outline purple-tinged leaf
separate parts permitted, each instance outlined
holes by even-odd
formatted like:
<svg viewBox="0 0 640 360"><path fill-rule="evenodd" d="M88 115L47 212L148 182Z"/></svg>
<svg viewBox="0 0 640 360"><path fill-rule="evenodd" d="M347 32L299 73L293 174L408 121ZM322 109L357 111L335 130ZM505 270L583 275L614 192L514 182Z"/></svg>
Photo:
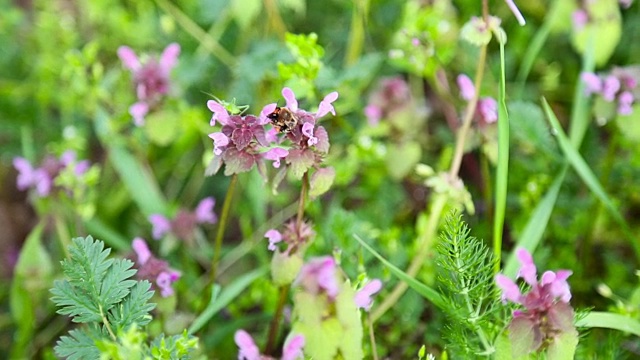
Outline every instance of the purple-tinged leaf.
<svg viewBox="0 0 640 360"><path fill-rule="evenodd" d="M313 198L323 194L330 189L332 185L336 175L334 167L328 167L326 168L322 168L315 171L310 180L310 188L309 195Z"/></svg>
<svg viewBox="0 0 640 360"><path fill-rule="evenodd" d="M294 149L294 150L289 151L289 154L286 159L288 165L290 165L291 171L293 175L297 180L302 179L303 176L314 163L315 157L312 151L307 149L307 150Z"/></svg>
<svg viewBox="0 0 640 360"><path fill-rule="evenodd" d="M225 170L224 174L227 176L238 173L250 171L254 164L255 164L255 160L254 156L243 151L239 151L234 148L228 148L222 155L225 165Z"/></svg>

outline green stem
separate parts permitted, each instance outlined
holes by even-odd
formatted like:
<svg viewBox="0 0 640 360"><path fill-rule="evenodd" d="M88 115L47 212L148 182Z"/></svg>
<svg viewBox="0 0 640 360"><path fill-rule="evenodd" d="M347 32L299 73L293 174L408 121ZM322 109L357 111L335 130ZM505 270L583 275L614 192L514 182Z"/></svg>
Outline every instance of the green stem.
<svg viewBox="0 0 640 360"><path fill-rule="evenodd" d="M299 230L301 226L303 221L305 204L305 200L307 195L309 183L308 185L308 172L305 172L303 176L302 181L300 196L296 220L296 224Z"/></svg>
<svg viewBox="0 0 640 360"><path fill-rule="evenodd" d="M62 248L66 258L70 258L69 249L69 241L71 236L63 220L60 216L60 213L53 215L56 232Z"/></svg>
<svg viewBox="0 0 640 360"><path fill-rule="evenodd" d="M378 360L378 356L376 343L374 334L372 317L370 313L368 313L368 321L369 335L371 343L373 356L374 360Z"/></svg>
<svg viewBox="0 0 640 360"><path fill-rule="evenodd" d="M279 288L279 296L276 311L272 320L270 324L268 336L268 340L265 349L265 354L270 354L273 352L278 336L280 320L281 319L285 304L286 304L287 296L290 286L286 285Z"/></svg>
<svg viewBox="0 0 640 360"><path fill-rule="evenodd" d="M210 280L210 285L214 286L217 273L217 267L219 262L222 242L228 220L231 202L237 181L238 175L234 174L231 179L225 198L215 240L215 245L213 257L211 265Z"/></svg>
<svg viewBox="0 0 640 360"><path fill-rule="evenodd" d="M360 57L362 51L364 40L364 21L368 6L368 0L357 0L353 2L353 9L347 49L345 56L345 66L350 66L356 63Z"/></svg>

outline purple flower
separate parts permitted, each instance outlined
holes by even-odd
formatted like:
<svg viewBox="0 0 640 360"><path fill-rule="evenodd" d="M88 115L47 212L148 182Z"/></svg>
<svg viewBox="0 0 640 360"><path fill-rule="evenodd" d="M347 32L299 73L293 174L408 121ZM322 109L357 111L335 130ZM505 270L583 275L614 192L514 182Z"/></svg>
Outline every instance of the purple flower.
<svg viewBox="0 0 640 360"><path fill-rule="evenodd" d="M581 74L581 78L585 85L585 92L587 96L600 93L602 90L603 85L600 77L594 73L589 72L585 72Z"/></svg>
<svg viewBox="0 0 640 360"><path fill-rule="evenodd" d="M213 133L209 134L209 136L214 142L214 154L219 155L221 155L225 148L229 143L230 140L224 133L220 132L215 132L217 133Z"/></svg>
<svg viewBox="0 0 640 360"><path fill-rule="evenodd" d="M476 92L475 87L472 81L468 76L464 74L460 74L457 78L457 83L460 90L461 97L466 101L471 101L474 97Z"/></svg>
<svg viewBox="0 0 640 360"><path fill-rule="evenodd" d="M539 282L537 278L537 269L530 253L522 247L515 252L521 264L516 278L522 278L531 287L528 292L522 294L517 284L507 277L501 274L496 275L496 284L502 291L502 302L510 301L522 305L524 309L515 311L513 320L510 325L510 336L513 341L524 338L529 344L528 352L538 350L545 343L552 340L563 332L571 332L575 331L573 323L573 309L568 304L571 298L569 286L566 280L573 273L568 270L546 271L541 277Z"/></svg>
<svg viewBox="0 0 640 360"><path fill-rule="evenodd" d="M288 150L281 148L273 148L262 154L265 159L274 161L272 165L276 168L279 168L281 164L281 159L285 158L289 154Z"/></svg>
<svg viewBox="0 0 640 360"><path fill-rule="evenodd" d="M340 289L337 276L335 260L329 256L311 259L303 266L295 282L305 288L306 291L313 294L325 293L333 300L338 294Z"/></svg>
<svg viewBox="0 0 640 360"><path fill-rule="evenodd" d="M616 93L620 90L621 84L619 79L616 76L610 75L605 78L603 85L602 92L602 97L608 102L612 102L615 98Z"/></svg>
<svg viewBox="0 0 640 360"><path fill-rule="evenodd" d="M480 118L481 123L485 124L489 124L494 123L498 120L497 101L490 97L484 97L478 101L478 111Z"/></svg>
<svg viewBox="0 0 640 360"><path fill-rule="evenodd" d="M148 219L152 225L152 234L154 239L157 240L161 239L164 235L171 231L171 223L169 219L164 216L160 214L151 214Z"/></svg>
<svg viewBox="0 0 640 360"><path fill-rule="evenodd" d="M239 349L238 360L260 360L261 358L259 350L255 343L250 334L243 330L237 330L234 336L234 340Z"/></svg>
<svg viewBox="0 0 640 360"><path fill-rule="evenodd" d="M227 125L229 122L230 115L224 106L213 100L209 100L207 103L207 107L213 112L210 122L210 126L214 126L217 120L223 125Z"/></svg>
<svg viewBox="0 0 640 360"><path fill-rule="evenodd" d="M325 96L319 105L318 110L315 116L316 120L324 116L329 113L335 116L336 114L335 110L332 104L334 102L338 99L338 93L334 91Z"/></svg>
<svg viewBox="0 0 640 360"><path fill-rule="evenodd" d="M367 118L368 122L369 125L373 126L379 123L379 122L382 117L382 109L378 106L374 104L369 104L364 108L364 113Z"/></svg>
<svg viewBox="0 0 640 360"><path fill-rule="evenodd" d="M589 16L587 12L583 9L578 9L571 14L572 22L574 29L578 31L582 30L585 27L589 20Z"/></svg>
<svg viewBox="0 0 640 360"><path fill-rule="evenodd" d="M52 187L53 181L45 169L39 168L34 169L30 162L24 158L20 157L16 157L13 161L14 166L18 172L17 181L17 188L23 191L31 188L35 188L38 195L42 197L47 196L50 192Z"/></svg>
<svg viewBox="0 0 640 360"><path fill-rule="evenodd" d="M195 210L195 215L197 223L204 223L215 224L217 221L217 217L213 210L215 203L215 199L212 197L207 197L200 201Z"/></svg>
<svg viewBox="0 0 640 360"><path fill-rule="evenodd" d="M140 279L148 280L153 284L160 289L160 295L163 297L167 297L174 294L172 284L180 278L181 274L175 270L169 269L167 262L154 257L149 249L147 244L143 238L135 237L132 243L132 247L137 256L137 263L138 271L135 275Z"/></svg>
<svg viewBox="0 0 640 360"><path fill-rule="evenodd" d="M269 241L268 250L273 251L277 250L276 249L276 243L281 242L283 238L281 233L278 231L274 229L269 229L264 236L269 239L267 240Z"/></svg>
<svg viewBox="0 0 640 360"><path fill-rule="evenodd" d="M618 108L617 110L619 115L629 115L633 112L633 108L632 106L634 102L634 98L633 94L629 91L624 91L619 95L618 100Z"/></svg>
<svg viewBox="0 0 640 360"><path fill-rule="evenodd" d="M180 47L177 43L172 43L165 48L159 59L151 58L142 63L132 49L126 46L122 46L118 49L117 53L125 68L129 69L132 73L137 97L138 101L129 108L129 113L133 116L136 127L144 124L144 117L148 114L151 109L159 104L163 96L169 92L170 84L170 72L175 67L180 51Z"/></svg>
<svg viewBox="0 0 640 360"><path fill-rule="evenodd" d="M382 282L378 279L374 279L359 290L356 294L354 298L357 307L369 311L373 303L372 296L381 290L382 286Z"/></svg>
<svg viewBox="0 0 640 360"><path fill-rule="evenodd" d="M304 355L302 349L305 345L305 336L299 334L292 337L289 341L285 343L281 360L293 360L304 359Z"/></svg>
<svg viewBox="0 0 640 360"><path fill-rule="evenodd" d="M318 138L313 136L313 133L314 125L310 123L304 123L302 127L302 134L308 137L308 146L312 146L318 143Z"/></svg>

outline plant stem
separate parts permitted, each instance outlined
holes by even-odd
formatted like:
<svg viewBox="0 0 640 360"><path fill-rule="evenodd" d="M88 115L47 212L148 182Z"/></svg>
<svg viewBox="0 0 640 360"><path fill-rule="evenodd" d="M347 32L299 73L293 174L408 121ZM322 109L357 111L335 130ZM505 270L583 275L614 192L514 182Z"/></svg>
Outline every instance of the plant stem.
<svg viewBox="0 0 640 360"><path fill-rule="evenodd" d="M303 176L299 201L297 214L296 221L296 225L299 230L303 220L305 204L305 200L307 195L308 189L308 172L305 172Z"/></svg>
<svg viewBox="0 0 640 360"><path fill-rule="evenodd" d="M374 360L378 360L377 348L376 345L374 333L373 328L373 321L370 313L368 313L368 321L369 333L372 349L373 356Z"/></svg>
<svg viewBox="0 0 640 360"><path fill-rule="evenodd" d="M290 286L286 285L279 288L279 296L276 311L272 320L270 324L267 343L265 347L265 354L271 354L275 347L278 336L280 320L284 309L284 305L286 304L287 296Z"/></svg>
<svg viewBox="0 0 640 360"><path fill-rule="evenodd" d="M110 335L113 341L117 341L117 337L116 336L111 328L110 324L105 315L103 309L101 305L100 306L100 313L102 320Z"/></svg>
<svg viewBox="0 0 640 360"><path fill-rule="evenodd" d="M234 174L231 179L225 198L215 240L215 245L213 257L211 265L210 280L210 285L213 286L217 273L217 268L220 257L221 247L223 238L225 231L230 210L231 200L232 199L237 181L238 175Z"/></svg>
<svg viewBox="0 0 640 360"><path fill-rule="evenodd" d="M279 11L277 4L274 0L264 0L264 7L267 13L269 21L269 24L279 37L283 39L285 34L287 30Z"/></svg>

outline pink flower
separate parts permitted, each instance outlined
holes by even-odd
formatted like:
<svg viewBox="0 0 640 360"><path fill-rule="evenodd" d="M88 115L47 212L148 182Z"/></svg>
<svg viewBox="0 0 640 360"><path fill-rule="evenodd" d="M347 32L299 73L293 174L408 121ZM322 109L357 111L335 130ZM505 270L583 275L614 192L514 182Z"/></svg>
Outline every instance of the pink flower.
<svg viewBox="0 0 640 360"><path fill-rule="evenodd" d="M602 89L602 96L606 101L611 102L615 99L615 96L621 86L620 80L616 76L610 75L605 78Z"/></svg>
<svg viewBox="0 0 640 360"><path fill-rule="evenodd" d="M460 74L457 78L457 83L460 90L461 97L466 101L471 101L474 97L476 92L475 87L472 81L468 76L464 74Z"/></svg>
<svg viewBox="0 0 640 360"><path fill-rule="evenodd" d="M209 134L209 136L214 142L214 154L219 155L221 155L225 148L229 143L229 139L224 133L220 132L217 132Z"/></svg>
<svg viewBox="0 0 640 360"><path fill-rule="evenodd" d="M289 341L285 343L283 350L283 354L281 360L293 360L304 359L304 355L302 349L305 345L305 337L300 334L292 337Z"/></svg>
<svg viewBox="0 0 640 360"><path fill-rule="evenodd" d="M214 126L217 120L223 125L227 125L229 122L230 115L224 106L213 100L207 101L207 106L209 110L213 112L210 122L210 126Z"/></svg>
<svg viewBox="0 0 640 360"><path fill-rule="evenodd" d="M281 159L285 158L289 154L288 150L281 148L273 148L262 154L265 159L274 161L273 164L274 168L279 168L281 164Z"/></svg>
<svg viewBox="0 0 640 360"><path fill-rule="evenodd" d="M195 210L195 215L197 223L206 223L215 224L217 221L217 217L213 210L215 203L215 199L212 197L207 197L200 201Z"/></svg>
<svg viewBox="0 0 640 360"><path fill-rule="evenodd" d="M323 292L327 294L330 298L335 299L339 292L339 286L337 278L335 260L329 256L316 258L307 262L302 268L295 283L303 286L306 291L315 294Z"/></svg>
<svg viewBox="0 0 640 360"><path fill-rule="evenodd" d="M152 234L154 239L157 240L161 239L164 235L171 231L171 223L168 218L160 214L151 214L148 219L152 225Z"/></svg>
<svg viewBox="0 0 640 360"><path fill-rule="evenodd" d="M585 85L585 91L586 95L596 94L601 92L603 87L602 81L600 77L594 73L589 72L585 72L581 74L581 78Z"/></svg>
<svg viewBox="0 0 640 360"><path fill-rule="evenodd" d="M242 330L237 330L234 336L234 340L237 346L239 347L238 360L260 360L261 358L259 350L251 336L246 331Z"/></svg>
<svg viewBox="0 0 640 360"><path fill-rule="evenodd" d="M629 115L633 112L633 108L632 106L634 102L634 98L633 94L629 91L624 91L619 95L618 100L618 108L617 110L619 115Z"/></svg>
<svg viewBox="0 0 640 360"><path fill-rule="evenodd" d="M38 195L42 197L47 196L50 192L53 184L53 180L45 169L39 168L34 169L30 162L24 158L20 157L16 157L13 161L14 166L18 172L17 181L17 188L23 191L33 187Z"/></svg>
<svg viewBox="0 0 640 360"><path fill-rule="evenodd" d="M490 97L486 97L478 100L478 111L480 115L481 122L485 124L489 124L494 123L498 120L498 111L497 107L498 105L496 100Z"/></svg>
<svg viewBox="0 0 640 360"><path fill-rule="evenodd" d="M298 102L292 89L288 88L289 87L284 87L282 90L282 94L286 102L286 107L293 112L296 112L298 109Z"/></svg>
<svg viewBox="0 0 640 360"><path fill-rule="evenodd" d="M264 236L269 239L267 240L269 241L268 250L273 251L277 250L276 249L276 245L275 244L282 241L282 234L278 231L274 229L269 229Z"/></svg>
<svg viewBox="0 0 640 360"><path fill-rule="evenodd" d="M304 123L302 127L302 134L308 137L308 146L312 146L318 143L318 138L313 136L313 133L314 125L310 123Z"/></svg>
<svg viewBox="0 0 640 360"><path fill-rule="evenodd" d="M148 280L153 284L160 289L160 295L163 297L168 297L174 294L172 284L180 278L181 274L177 271L169 269L167 262L154 257L144 239L137 237L132 241L132 247L138 258L137 262L138 271L136 274L137 278Z"/></svg>
<svg viewBox="0 0 640 360"><path fill-rule="evenodd" d="M357 307L369 311L373 303L372 296L381 290L382 286L382 282L378 279L375 279L368 283L355 294L354 300Z"/></svg>
<svg viewBox="0 0 640 360"><path fill-rule="evenodd" d="M378 106L373 104L369 104L364 108L364 113L367 118L368 122L369 125L373 126L379 123L379 122L382 117L382 109Z"/></svg>
<svg viewBox="0 0 640 360"><path fill-rule="evenodd" d="M318 110L315 116L316 120L324 116L329 113L335 116L336 114L335 110L332 104L334 102L338 99L338 93L334 91L325 96L319 105Z"/></svg>
<svg viewBox="0 0 640 360"><path fill-rule="evenodd" d="M571 14L573 26L575 30L579 31L583 29L585 27L589 20L589 16L587 12L583 9L578 9Z"/></svg>

